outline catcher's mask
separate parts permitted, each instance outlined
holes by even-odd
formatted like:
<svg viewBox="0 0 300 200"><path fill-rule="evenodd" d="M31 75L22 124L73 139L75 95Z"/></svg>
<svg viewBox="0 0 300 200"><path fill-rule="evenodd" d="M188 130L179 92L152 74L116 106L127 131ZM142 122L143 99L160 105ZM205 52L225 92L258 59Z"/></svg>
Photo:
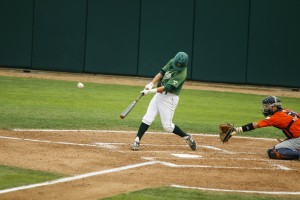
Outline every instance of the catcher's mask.
<svg viewBox="0 0 300 200"><path fill-rule="evenodd" d="M173 64L172 65L175 70L180 71L184 70L187 66L188 62L188 55L184 52L178 52L174 58L173 60Z"/></svg>
<svg viewBox="0 0 300 200"><path fill-rule="evenodd" d="M281 100L275 96L270 96L266 97L266 98L262 100L262 112L265 117L267 117L273 114L276 110L281 109L282 109L281 104ZM275 106L277 107L277 108L274 112L272 108Z"/></svg>

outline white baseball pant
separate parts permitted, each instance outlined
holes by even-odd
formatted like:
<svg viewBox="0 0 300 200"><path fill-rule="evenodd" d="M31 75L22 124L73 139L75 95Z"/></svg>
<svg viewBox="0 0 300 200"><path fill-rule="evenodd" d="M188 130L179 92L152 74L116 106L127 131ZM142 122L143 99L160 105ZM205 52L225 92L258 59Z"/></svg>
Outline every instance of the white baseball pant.
<svg viewBox="0 0 300 200"><path fill-rule="evenodd" d="M179 101L179 97L178 95L166 92L162 92L164 93L156 93L149 104L147 111L143 118L142 122L150 126L158 114L160 114L161 122L163 127L166 132L171 133L173 132L175 126L172 121L175 111Z"/></svg>

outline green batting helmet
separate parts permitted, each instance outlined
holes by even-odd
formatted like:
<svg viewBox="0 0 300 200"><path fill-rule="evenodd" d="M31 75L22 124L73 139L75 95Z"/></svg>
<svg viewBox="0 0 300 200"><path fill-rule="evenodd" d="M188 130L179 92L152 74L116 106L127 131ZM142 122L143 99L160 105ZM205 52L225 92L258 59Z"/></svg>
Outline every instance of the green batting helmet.
<svg viewBox="0 0 300 200"><path fill-rule="evenodd" d="M178 52L174 58L173 62L173 66L175 70L180 71L184 70L187 66L188 62L188 55L184 52Z"/></svg>

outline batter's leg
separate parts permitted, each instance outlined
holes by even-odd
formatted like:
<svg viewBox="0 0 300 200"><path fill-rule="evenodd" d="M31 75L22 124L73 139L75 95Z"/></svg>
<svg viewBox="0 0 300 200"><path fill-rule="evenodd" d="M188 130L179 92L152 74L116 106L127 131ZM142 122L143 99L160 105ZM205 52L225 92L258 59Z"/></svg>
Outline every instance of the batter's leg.
<svg viewBox="0 0 300 200"><path fill-rule="evenodd" d="M132 151L133 150L137 150L138 149L140 145L140 141L145 133L148 129L150 125L151 125L155 118L158 114L158 109L156 105L157 105L156 95L155 95L150 102L146 113L143 118L142 123L141 123L135 139L134 140L131 146Z"/></svg>
<svg viewBox="0 0 300 200"><path fill-rule="evenodd" d="M181 137L183 137L192 150L196 150L197 148L197 144L196 142L191 135L188 134L183 131L177 126L175 124L175 127L173 133Z"/></svg>
<svg viewBox="0 0 300 200"><path fill-rule="evenodd" d="M160 114L161 120L163 127L167 133L168 132L173 133L185 139L185 140L192 150L196 150L197 149L197 145L195 141L192 137L192 136L188 134L183 131L177 126L172 122L173 117L177 106L179 101L179 97L175 95L170 94L170 95L163 97L165 96L159 96L163 98L158 98L161 103L158 105L158 109Z"/></svg>
<svg viewBox="0 0 300 200"><path fill-rule="evenodd" d="M140 125L137 135L137 136L139 140L140 141L146 131L147 131L149 127L150 126L142 122Z"/></svg>
<svg viewBox="0 0 300 200"><path fill-rule="evenodd" d="M173 133L181 137L187 137L185 139L190 135L187 134L183 131L176 125L175 126L175 127L173 131Z"/></svg>

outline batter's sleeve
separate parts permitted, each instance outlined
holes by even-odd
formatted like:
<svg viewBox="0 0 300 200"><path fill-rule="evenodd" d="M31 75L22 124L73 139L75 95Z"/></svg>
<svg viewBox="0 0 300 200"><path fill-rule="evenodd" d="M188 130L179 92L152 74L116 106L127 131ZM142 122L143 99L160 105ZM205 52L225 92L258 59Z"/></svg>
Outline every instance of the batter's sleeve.
<svg viewBox="0 0 300 200"><path fill-rule="evenodd" d="M265 119L263 120L258 121L258 127L260 128L265 127L272 126L268 120Z"/></svg>

